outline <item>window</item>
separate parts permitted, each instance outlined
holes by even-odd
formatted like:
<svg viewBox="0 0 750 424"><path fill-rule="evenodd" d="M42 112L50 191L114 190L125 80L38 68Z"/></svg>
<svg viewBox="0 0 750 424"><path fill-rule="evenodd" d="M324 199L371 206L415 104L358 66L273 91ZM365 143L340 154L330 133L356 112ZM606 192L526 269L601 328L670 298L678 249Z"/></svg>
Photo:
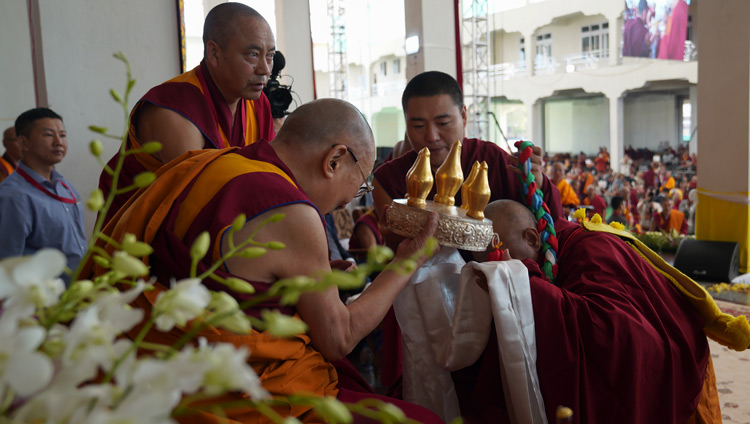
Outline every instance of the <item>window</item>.
<svg viewBox="0 0 750 424"><path fill-rule="evenodd" d="M552 58L551 48L552 46L551 33L543 34L537 36L536 52L536 56L537 60L548 60Z"/></svg>
<svg viewBox="0 0 750 424"><path fill-rule="evenodd" d="M584 55L590 55L599 58L608 57L609 47L609 43L608 22L602 22L604 23L590 25L581 27L581 53Z"/></svg>
<svg viewBox="0 0 750 424"><path fill-rule="evenodd" d="M381 73L384 77L385 76L387 75L387 63L388 62L384 61L380 63L380 67Z"/></svg>
<svg viewBox="0 0 750 424"><path fill-rule="evenodd" d="M393 61L393 73L397 75L398 74L400 73L400 58L399 60L398 58Z"/></svg>
<svg viewBox="0 0 750 424"><path fill-rule="evenodd" d="M523 66L525 67L526 54L525 53L525 39L522 37L520 40L520 60Z"/></svg>

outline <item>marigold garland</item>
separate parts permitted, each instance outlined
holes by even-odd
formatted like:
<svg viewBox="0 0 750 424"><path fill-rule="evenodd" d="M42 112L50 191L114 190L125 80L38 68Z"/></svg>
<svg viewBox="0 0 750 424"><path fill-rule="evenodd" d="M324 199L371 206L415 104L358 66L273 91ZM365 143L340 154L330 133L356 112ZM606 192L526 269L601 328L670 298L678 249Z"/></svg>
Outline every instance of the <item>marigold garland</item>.
<svg viewBox="0 0 750 424"><path fill-rule="evenodd" d="M553 220L548 207L543 200L543 193L537 186L532 170L531 160L533 143L526 141L516 141L515 146L519 152L519 167L523 174L518 176L521 183L522 198L525 204L532 212L537 220L537 228L540 234L542 245L542 253L544 257L544 262L542 269L547 279L552 283L557 273L557 263L556 252L558 248L558 243Z"/></svg>

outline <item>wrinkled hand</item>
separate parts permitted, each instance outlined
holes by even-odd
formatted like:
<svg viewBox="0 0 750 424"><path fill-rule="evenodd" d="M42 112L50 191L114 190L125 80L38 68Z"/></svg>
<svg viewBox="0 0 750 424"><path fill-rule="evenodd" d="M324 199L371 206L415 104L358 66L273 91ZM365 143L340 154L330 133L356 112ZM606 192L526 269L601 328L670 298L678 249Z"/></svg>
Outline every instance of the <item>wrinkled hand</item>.
<svg viewBox="0 0 750 424"><path fill-rule="evenodd" d="M532 147L532 154L530 158L531 164L531 171L535 178L536 185L541 189L544 181L543 174L543 151L541 147L536 145ZM518 168L519 164L518 156L509 156L508 159L510 165L514 165L509 169L513 172L522 176L522 171Z"/></svg>
<svg viewBox="0 0 750 424"><path fill-rule="evenodd" d="M429 216L421 233L413 239L405 239L399 243L394 259L394 261L406 259L410 257L420 250L424 248L427 240L434 235L437 228L438 220L438 215L432 211ZM417 260L417 265L420 266L428 259L426 255L422 255ZM439 246L438 246L433 253L437 253Z"/></svg>
<svg viewBox="0 0 750 424"><path fill-rule="evenodd" d="M356 264L346 260L337 259L329 262L330 264L331 269L337 269L342 271L346 271L346 272L355 270L357 268Z"/></svg>

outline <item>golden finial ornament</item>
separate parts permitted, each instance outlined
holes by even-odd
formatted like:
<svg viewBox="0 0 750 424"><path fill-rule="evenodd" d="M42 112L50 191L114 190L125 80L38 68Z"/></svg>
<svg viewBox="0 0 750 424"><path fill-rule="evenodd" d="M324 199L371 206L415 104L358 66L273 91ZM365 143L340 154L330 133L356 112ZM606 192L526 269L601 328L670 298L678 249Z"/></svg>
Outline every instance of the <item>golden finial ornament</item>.
<svg viewBox="0 0 750 424"><path fill-rule="evenodd" d="M461 166L461 140L455 140L447 157L443 163L438 169L435 175L435 181L437 188L437 192L434 198L435 203L452 206L456 203L454 197L460 188L463 181L463 172Z"/></svg>
<svg viewBox="0 0 750 424"><path fill-rule="evenodd" d="M432 188L434 180L431 170L430 163L430 153L427 147L421 149L415 162L406 174L407 198L407 205L415 207L424 208L426 204L426 199Z"/></svg>
<svg viewBox="0 0 750 424"><path fill-rule="evenodd" d="M462 200L461 209L468 210L468 205L467 188L472 184L478 173L480 167L480 163L476 160L473 165L469 175L464 182L461 188L461 196Z"/></svg>
<svg viewBox="0 0 750 424"><path fill-rule="evenodd" d="M483 220L485 216L483 212L489 201L491 193L488 180L488 167L487 162L483 161L475 178L471 185L466 189L468 197L467 201L468 205L468 210L466 215L477 220Z"/></svg>

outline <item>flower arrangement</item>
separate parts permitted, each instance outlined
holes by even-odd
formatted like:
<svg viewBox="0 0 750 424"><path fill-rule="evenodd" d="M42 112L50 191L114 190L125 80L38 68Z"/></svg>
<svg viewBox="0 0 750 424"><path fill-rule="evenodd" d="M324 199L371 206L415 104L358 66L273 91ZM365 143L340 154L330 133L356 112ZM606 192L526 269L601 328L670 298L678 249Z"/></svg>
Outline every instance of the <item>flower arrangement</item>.
<svg viewBox="0 0 750 424"><path fill-rule="evenodd" d="M667 233L659 231L648 231L641 234L633 234L642 242L647 246L656 252L675 253L682 240L688 238L694 238L694 236L680 234L672 228L671 232Z"/></svg>
<svg viewBox="0 0 750 424"><path fill-rule="evenodd" d="M247 316L242 310L261 302L265 296L279 297L282 304L294 304L304 291L321 290L332 285L348 290L362 285L366 275L383 268L410 271L417 265L414 258L386 266L394 253L381 246L368 252L368 262L351 272L335 271L315 278L303 276L277 281L268 292L240 304L224 291L210 291L200 282L209 277L240 293L254 293L254 287L243 279L219 277L213 273L228 257L258 258L271 249L282 249L286 246L277 242L259 243L252 238L231 247L225 257L199 276L196 265L207 253L210 243L208 232L199 236L192 247L190 278L171 282L169 289L159 293L149 314L130 305L143 292L153 290L155 281L141 259L153 253L152 247L127 233L120 241L109 238L101 232L105 214L117 194L149 185L157 177L149 171L138 175L131 186L112 191L106 198L97 188L88 199L87 208L100 213L87 252L78 270L65 270L65 256L57 250L44 249L31 256L0 260L0 423L32 422L57 423L169 423L188 411L186 405L232 391L248 394L247 403L276 423L298 423L295 418L279 416L272 408L274 401L246 361L252 352L227 343L209 344L193 337L208 324L243 335L260 328L280 338L304 332L307 326L301 320L273 311L265 311L260 319ZM311 405L316 414L330 423L351 423L353 412L384 422L407 422L403 412L395 406L372 399L346 405L333 398L319 398L301 393L287 400L292 403ZM91 126L91 131L121 142L119 162L113 170L101 159L102 143L98 139L90 142L90 152L113 178L112 187L116 187L125 156L138 152L154 153L162 148L158 142L145 143L138 151L127 149L127 128L122 136L110 134L106 128ZM183 338L171 345L145 342L148 331L169 331L176 326L189 329ZM125 64L128 81L123 95L111 89L111 97L121 106L127 123L129 95L135 83L127 60L120 52L114 56ZM80 279L89 260L105 271L91 280ZM230 237L244 226L245 216L237 216L230 230ZM71 273L73 281L67 289L59 276L64 271ZM283 214L274 215L261 225L271 225L284 219ZM114 252L102 249L101 242L114 247ZM212 405L214 411L222 405Z"/></svg>

